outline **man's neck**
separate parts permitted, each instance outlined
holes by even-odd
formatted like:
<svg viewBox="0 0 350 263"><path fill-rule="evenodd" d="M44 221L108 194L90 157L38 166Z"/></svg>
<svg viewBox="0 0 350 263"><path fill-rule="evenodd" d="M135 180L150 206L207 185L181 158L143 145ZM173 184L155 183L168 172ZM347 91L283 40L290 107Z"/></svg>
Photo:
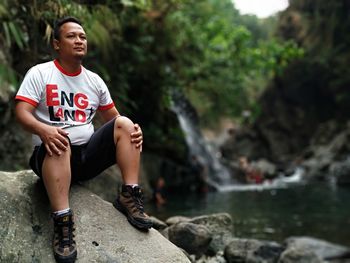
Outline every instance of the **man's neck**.
<svg viewBox="0 0 350 263"><path fill-rule="evenodd" d="M62 68L67 72L70 73L74 73L79 72L81 68L82 61L81 59L67 60L66 59L64 60L61 58L57 58L57 60Z"/></svg>

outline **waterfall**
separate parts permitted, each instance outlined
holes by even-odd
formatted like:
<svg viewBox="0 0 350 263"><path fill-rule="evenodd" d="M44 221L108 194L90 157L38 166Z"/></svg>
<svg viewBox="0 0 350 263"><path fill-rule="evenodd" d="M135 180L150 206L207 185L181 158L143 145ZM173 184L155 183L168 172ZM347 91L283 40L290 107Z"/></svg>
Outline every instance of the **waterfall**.
<svg viewBox="0 0 350 263"><path fill-rule="evenodd" d="M185 137L191 156L195 156L201 164L206 168L207 174L207 183L219 191L223 188L234 183L232 176L227 167L224 166L220 161L216 151L206 142L199 128L198 119L196 112L192 106L184 96L184 95L175 90L171 95L172 99L172 110L176 113L181 127L184 133Z"/></svg>

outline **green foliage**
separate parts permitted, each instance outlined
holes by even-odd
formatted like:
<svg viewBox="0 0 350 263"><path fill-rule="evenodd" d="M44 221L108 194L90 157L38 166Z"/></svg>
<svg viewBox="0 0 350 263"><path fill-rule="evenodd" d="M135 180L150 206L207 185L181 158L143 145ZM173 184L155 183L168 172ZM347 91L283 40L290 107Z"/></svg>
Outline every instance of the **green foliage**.
<svg viewBox="0 0 350 263"><path fill-rule="evenodd" d="M9 84L13 84L9 86L11 92L13 92L17 89L14 88L16 87L18 83L16 73L10 68L6 65L4 64L0 64L0 83L5 84L5 83Z"/></svg>
<svg viewBox="0 0 350 263"><path fill-rule="evenodd" d="M285 43L269 37L265 25L271 28L271 24L260 22L255 16L241 16L229 0L218 1L210 0L202 1L191 1L184 4L173 13L168 16L168 30L174 32L172 52L176 55L175 63L170 64L175 73L177 85L183 88L199 112L201 118L206 125L214 125L220 116L226 115L238 119L244 110L259 112L256 103L257 98L263 90L268 79L280 74L290 61L303 55L303 51L292 41Z"/></svg>
<svg viewBox="0 0 350 263"><path fill-rule="evenodd" d="M9 21L11 22L4 22L2 23L3 29L5 36L6 43L9 48L13 42L21 49L23 49L25 44L26 44L25 37L18 25L13 22Z"/></svg>
<svg viewBox="0 0 350 263"><path fill-rule="evenodd" d="M183 153L184 149L177 145L180 133L174 117L170 112L171 99L169 89L179 88L191 99L205 125L215 123L219 116L228 116L239 119L243 110L249 110L255 114L260 112L256 100L264 88L269 78L282 73L285 66L294 58L302 56L302 51L292 42L284 43L271 38L269 32L273 26L273 20L260 20L253 16L241 16L230 0L113 0L101 1L37 0L21 1L4 1L0 5L0 39L9 54L6 58L7 69L0 70L0 76L11 82L24 74L29 67L36 63L50 59L50 42L54 19L68 15L75 16L82 20L88 38L89 52L84 63L102 76L109 86L119 110L141 124L148 139L145 143L147 149L165 149L168 145L168 152Z"/></svg>
<svg viewBox="0 0 350 263"><path fill-rule="evenodd" d="M19 10L16 8L10 8L10 4L9 1L3 1L0 5L0 20L1 24L0 29L0 39L3 44L4 42L3 48L8 48L13 45L17 45L21 49L23 49L27 43L26 42L27 37L23 29L23 24L19 20L14 19L18 14Z"/></svg>

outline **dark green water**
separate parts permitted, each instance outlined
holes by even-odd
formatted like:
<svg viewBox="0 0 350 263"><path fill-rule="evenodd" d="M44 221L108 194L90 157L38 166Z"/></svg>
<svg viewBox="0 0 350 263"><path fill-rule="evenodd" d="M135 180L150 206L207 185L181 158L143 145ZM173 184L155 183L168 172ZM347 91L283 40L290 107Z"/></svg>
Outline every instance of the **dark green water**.
<svg viewBox="0 0 350 263"><path fill-rule="evenodd" d="M188 216L195 216L214 213L227 212L232 216L234 224L234 233L236 237L266 239L281 242L286 238L290 236L310 236L330 241L336 243L350 246L350 188L331 187L325 184L313 184L311 185L297 185L283 189L238 191L209 193L205 196L189 195L182 193L178 195L174 194L168 196L166 205L159 209L154 206L147 206L149 214L153 215L163 220L171 216L179 215Z"/></svg>

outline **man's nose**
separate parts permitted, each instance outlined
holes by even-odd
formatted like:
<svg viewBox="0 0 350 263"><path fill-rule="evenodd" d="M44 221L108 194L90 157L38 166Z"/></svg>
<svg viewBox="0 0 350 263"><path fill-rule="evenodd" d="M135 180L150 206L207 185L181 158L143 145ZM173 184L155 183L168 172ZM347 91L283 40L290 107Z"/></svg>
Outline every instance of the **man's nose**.
<svg viewBox="0 0 350 263"><path fill-rule="evenodd" d="M75 39L75 43L83 43L83 39L81 37L77 36Z"/></svg>

